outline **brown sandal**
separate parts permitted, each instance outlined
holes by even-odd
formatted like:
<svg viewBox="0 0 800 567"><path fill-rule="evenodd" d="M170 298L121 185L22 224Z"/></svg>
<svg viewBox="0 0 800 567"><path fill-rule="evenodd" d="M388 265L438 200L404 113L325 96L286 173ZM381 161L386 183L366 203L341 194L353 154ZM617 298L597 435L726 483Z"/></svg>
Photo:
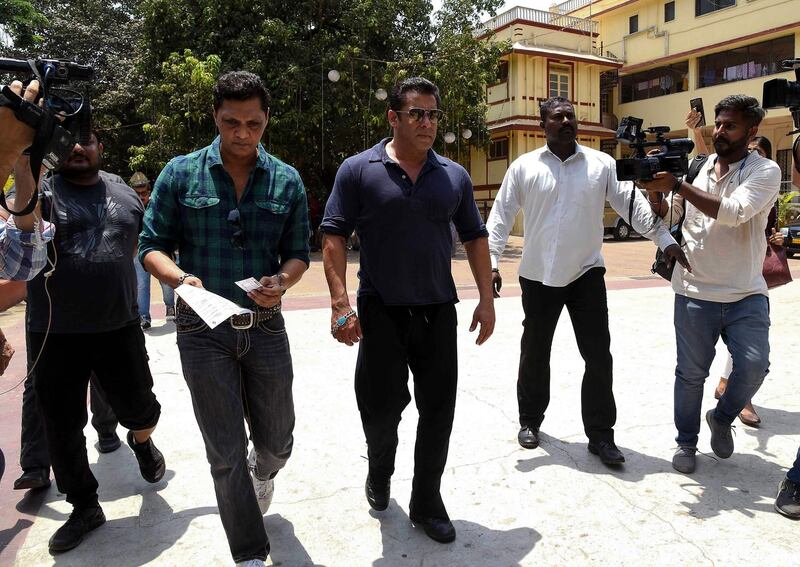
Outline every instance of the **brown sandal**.
<svg viewBox="0 0 800 567"><path fill-rule="evenodd" d="M751 402L748 402L744 409L739 413L739 418L743 424L753 427L758 427L761 422L760 418L753 407Z"/></svg>

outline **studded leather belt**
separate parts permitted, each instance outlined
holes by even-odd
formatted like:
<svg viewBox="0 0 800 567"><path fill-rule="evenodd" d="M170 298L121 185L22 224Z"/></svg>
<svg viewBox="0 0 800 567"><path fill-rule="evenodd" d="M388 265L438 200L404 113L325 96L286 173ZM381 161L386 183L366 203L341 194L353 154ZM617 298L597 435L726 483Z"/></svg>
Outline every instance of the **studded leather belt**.
<svg viewBox="0 0 800 567"><path fill-rule="evenodd" d="M281 312L281 303L272 307L268 308L257 306L252 313L248 313L231 316L228 321L232 328L239 330L246 330L252 328L260 323L271 319ZM178 314L182 312L196 315L195 311L187 304L183 300L179 298L176 305Z"/></svg>

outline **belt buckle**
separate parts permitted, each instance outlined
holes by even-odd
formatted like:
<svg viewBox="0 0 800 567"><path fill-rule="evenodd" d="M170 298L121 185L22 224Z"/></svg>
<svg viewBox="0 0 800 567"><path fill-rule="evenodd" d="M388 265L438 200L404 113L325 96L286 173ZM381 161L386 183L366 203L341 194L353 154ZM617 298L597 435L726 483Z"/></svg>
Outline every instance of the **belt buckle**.
<svg viewBox="0 0 800 567"><path fill-rule="evenodd" d="M256 313L250 312L245 314L235 315L231 317L230 322L231 327L237 330L246 330L251 328L255 325L256 319ZM234 322L234 317L249 316L249 322L245 324L241 325Z"/></svg>

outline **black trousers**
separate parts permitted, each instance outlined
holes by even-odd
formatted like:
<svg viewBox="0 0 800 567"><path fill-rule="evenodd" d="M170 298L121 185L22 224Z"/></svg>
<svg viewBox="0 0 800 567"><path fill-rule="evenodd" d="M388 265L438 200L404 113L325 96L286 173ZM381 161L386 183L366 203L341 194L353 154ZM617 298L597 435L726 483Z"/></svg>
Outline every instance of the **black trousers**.
<svg viewBox="0 0 800 567"><path fill-rule="evenodd" d="M93 371L106 398L123 427L136 431L155 427L160 415L160 406L152 391L153 383L148 364L143 333L137 323L113 331L88 334L49 334L36 370L35 388L44 421L48 449L58 489L77 510L96 505L98 484L90 469L83 430L87 422L86 393L90 376ZM41 333L30 333L31 352L38 352L42 346L45 335Z"/></svg>
<svg viewBox="0 0 800 567"><path fill-rule="evenodd" d="M571 319L578 347L585 364L581 394L581 408L585 432L590 441L597 442L604 440L613 441L613 429L616 419L616 407L612 389L612 357L610 353L610 341L606 290L604 280L605 269L601 267L591 269L565 287L551 287L520 277L523 310L525 315L517 389L521 425L539 429L550 400L550 358L553 337L560 314L565 305Z"/></svg>
<svg viewBox="0 0 800 567"><path fill-rule="evenodd" d="M47 446L43 420L40 409L34 385L35 381L35 373L30 373L25 381L22 399L21 425L20 466L24 472L39 469L50 469L50 458ZM109 437L115 433L118 423L114 413L97 383L97 378L93 373L90 380L90 405L92 413L92 425L97 432L99 436ZM32 361L28 360L30 369ZM37 353L33 353L34 359Z"/></svg>
<svg viewBox="0 0 800 567"><path fill-rule="evenodd" d="M414 474L410 507L410 514L448 518L440 493L441 479L446 463L455 408L457 381L456 311L453 303L422 306L385 306L377 296L365 296L358 299L359 316L363 334L359 349L355 378L355 392L368 447L369 472L373 480L379 484L387 481L393 473L398 438L397 431L402 412L411 399L408 387L409 367L414 376L414 396L419 415L416 438Z"/></svg>

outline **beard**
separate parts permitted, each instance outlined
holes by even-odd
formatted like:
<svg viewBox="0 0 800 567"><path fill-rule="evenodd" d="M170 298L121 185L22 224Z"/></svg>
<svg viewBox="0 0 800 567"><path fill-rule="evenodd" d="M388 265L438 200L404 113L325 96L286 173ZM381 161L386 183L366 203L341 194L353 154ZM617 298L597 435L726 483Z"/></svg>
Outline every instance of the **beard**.
<svg viewBox="0 0 800 567"><path fill-rule="evenodd" d="M82 156L84 161L74 162L72 157L58 169L58 173L65 178L69 180L82 180L94 178L98 173L101 167L101 158L93 162L86 156Z"/></svg>
<svg viewBox="0 0 800 567"><path fill-rule="evenodd" d="M727 158L738 153L747 148L749 143L747 139L745 138L737 141L731 141L719 139L713 140L714 149L717 155L724 158Z"/></svg>

